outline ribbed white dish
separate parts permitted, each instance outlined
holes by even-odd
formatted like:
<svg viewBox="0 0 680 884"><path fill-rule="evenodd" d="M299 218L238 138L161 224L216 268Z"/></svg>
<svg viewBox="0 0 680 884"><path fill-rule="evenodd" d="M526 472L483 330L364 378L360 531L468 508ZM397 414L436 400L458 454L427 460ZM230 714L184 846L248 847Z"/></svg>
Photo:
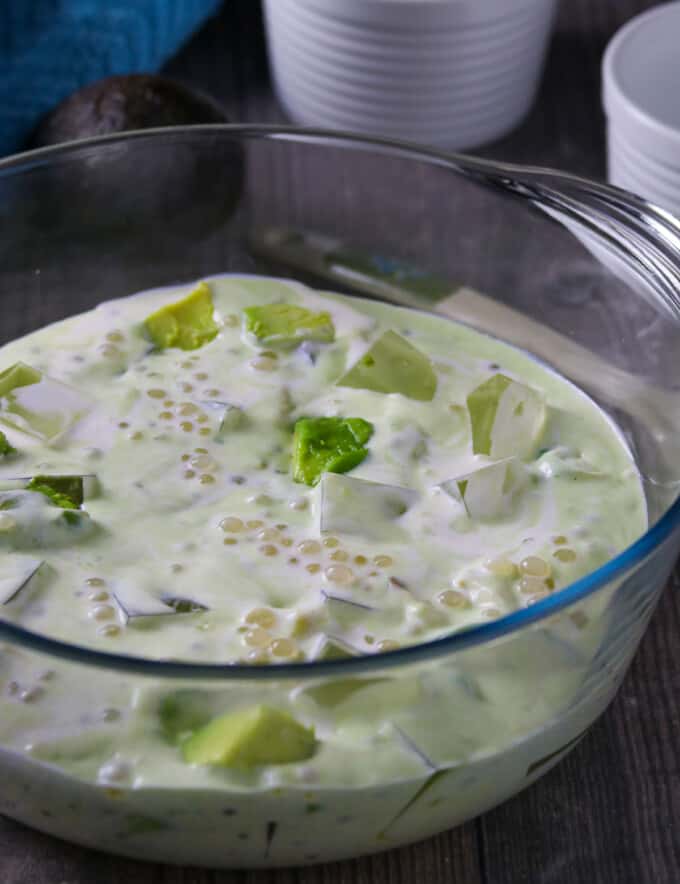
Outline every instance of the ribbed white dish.
<svg viewBox="0 0 680 884"><path fill-rule="evenodd" d="M608 177L611 182L634 192L680 217L680 49L680 1L658 6L633 19L618 32L608 46L603 63L603 101L608 123Z"/></svg>
<svg viewBox="0 0 680 884"><path fill-rule="evenodd" d="M558 0L438 0L265 0L270 63L277 92L287 112L296 123L406 138L463 150L497 137L514 127L527 112L535 95Z"/></svg>

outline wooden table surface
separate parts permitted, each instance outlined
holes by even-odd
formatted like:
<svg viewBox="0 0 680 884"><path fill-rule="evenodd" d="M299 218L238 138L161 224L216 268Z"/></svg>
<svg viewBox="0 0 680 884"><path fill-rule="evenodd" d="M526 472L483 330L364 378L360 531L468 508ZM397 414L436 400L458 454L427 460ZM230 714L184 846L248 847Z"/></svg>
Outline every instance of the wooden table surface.
<svg viewBox="0 0 680 884"><path fill-rule="evenodd" d="M632 667L614 704L573 752L557 768L524 793L473 822L416 846L361 860L313 868L263 872L216 872L149 865L114 858L68 845L0 818L0 884L582 884L677 884L680 880L680 571L663 598ZM562 0L560 17L538 101L528 120L510 136L481 151L489 157L557 167L594 177L604 176L604 126L599 97L599 65L605 43L619 25L636 13L655 4L647 0ZM168 72L222 98L234 121L267 122L284 120L272 95L265 60L261 18L256 0L228 0L220 17L210 22L168 66Z"/></svg>

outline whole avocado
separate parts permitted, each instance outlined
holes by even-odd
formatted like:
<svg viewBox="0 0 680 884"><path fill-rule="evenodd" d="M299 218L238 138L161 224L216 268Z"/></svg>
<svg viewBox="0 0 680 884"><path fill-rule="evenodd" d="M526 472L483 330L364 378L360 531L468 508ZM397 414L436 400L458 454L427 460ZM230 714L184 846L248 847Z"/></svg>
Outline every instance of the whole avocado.
<svg viewBox="0 0 680 884"><path fill-rule="evenodd" d="M238 206L244 185L245 163L243 144L220 131L193 138L184 131L161 137L148 136L150 142L143 147L123 139L101 144L75 144L69 154L57 154L33 170L32 175L17 183L17 190L3 207L15 229L25 226L27 251L15 248L20 237L14 236L14 254L2 257L18 267L33 260L37 235L44 250L54 251L74 247L97 256L104 246L111 259L138 262L151 257L161 264L183 244L193 245L226 225ZM104 135L151 128L226 123L228 119L216 101L180 83L154 75L136 74L105 78L74 93L43 118L34 131L26 147L37 148Z"/></svg>

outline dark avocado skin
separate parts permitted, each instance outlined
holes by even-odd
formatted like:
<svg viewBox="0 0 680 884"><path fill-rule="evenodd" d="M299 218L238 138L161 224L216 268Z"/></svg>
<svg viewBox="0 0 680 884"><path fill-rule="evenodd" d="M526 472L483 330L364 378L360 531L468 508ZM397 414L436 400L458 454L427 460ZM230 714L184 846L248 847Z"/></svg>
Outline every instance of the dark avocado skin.
<svg viewBox="0 0 680 884"><path fill-rule="evenodd" d="M107 144L77 147L33 166L31 174L0 183L0 227L11 223L13 231L11 252L0 240L0 261L4 267L20 271L67 260L67 254L78 255L78 262L96 264L105 253L114 267L122 263L130 267L152 261L159 272L166 266L169 278L178 253L194 249L218 230L226 229L240 202L245 176L245 151L242 143L217 133L194 140L181 132L175 136L150 137L145 150L123 140ZM88 86L70 96L40 122L29 143L32 148L100 135L154 127L228 122L218 103L172 80L149 75L110 77Z"/></svg>
<svg viewBox="0 0 680 884"><path fill-rule="evenodd" d="M229 122L220 106L210 98L194 91L182 84L166 78L145 74L134 75L109 77L84 87L67 98L41 120L29 140L28 148L41 147L81 138L139 129L170 126Z"/></svg>

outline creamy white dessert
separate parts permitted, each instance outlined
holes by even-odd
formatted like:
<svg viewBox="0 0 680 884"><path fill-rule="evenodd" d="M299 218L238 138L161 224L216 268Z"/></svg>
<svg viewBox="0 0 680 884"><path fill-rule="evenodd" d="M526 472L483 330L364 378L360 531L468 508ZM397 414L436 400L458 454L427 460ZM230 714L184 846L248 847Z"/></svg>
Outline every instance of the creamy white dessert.
<svg viewBox="0 0 680 884"><path fill-rule="evenodd" d="M645 530L647 517L638 471L616 426L581 391L525 354L463 326L412 311L315 292L291 281L224 276L115 301L11 343L0 350L0 617L32 631L81 646L144 658L262 666L375 655L374 673L297 679L189 684L137 679L51 662L8 648L0 662L0 772L7 774L0 810L62 835L124 852L156 851L159 857L211 864L265 864L333 857L385 847L460 821L519 788L546 768L591 719L579 693L607 628L607 600L599 597L508 642L391 670L379 655L493 621L536 603L606 562ZM61 809L56 823L40 816L46 786ZM191 832L191 848L176 845L177 827ZM301 817L310 848L298 844Z"/></svg>

